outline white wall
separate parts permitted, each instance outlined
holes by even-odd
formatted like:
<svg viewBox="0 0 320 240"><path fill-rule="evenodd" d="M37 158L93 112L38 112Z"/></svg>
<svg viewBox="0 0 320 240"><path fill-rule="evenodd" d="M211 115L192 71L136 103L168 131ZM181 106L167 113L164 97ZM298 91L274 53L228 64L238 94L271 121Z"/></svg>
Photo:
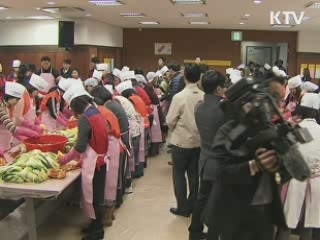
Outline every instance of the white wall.
<svg viewBox="0 0 320 240"><path fill-rule="evenodd" d="M318 30L317 32L313 31L300 31L298 34L298 47L297 51L300 52L305 52L320 53L320 33Z"/></svg>
<svg viewBox="0 0 320 240"><path fill-rule="evenodd" d="M0 21L0 27L2 34L0 38L0 46L9 46L42 45L58 45L58 20L16 20L8 21ZM75 45L95 45L99 46L122 47L123 45L123 28L117 27L107 24L86 19L77 19L75 22Z"/></svg>

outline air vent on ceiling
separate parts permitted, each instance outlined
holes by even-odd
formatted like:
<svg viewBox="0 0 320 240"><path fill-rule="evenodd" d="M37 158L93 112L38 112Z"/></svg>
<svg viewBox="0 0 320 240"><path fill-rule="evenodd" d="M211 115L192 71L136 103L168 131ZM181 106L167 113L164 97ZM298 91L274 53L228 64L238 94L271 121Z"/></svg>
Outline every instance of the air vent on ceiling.
<svg viewBox="0 0 320 240"><path fill-rule="evenodd" d="M51 13L58 14L56 13L65 14L69 14L80 13L85 12L85 9L78 7L69 7L64 6L60 7L46 7L41 9L41 10Z"/></svg>

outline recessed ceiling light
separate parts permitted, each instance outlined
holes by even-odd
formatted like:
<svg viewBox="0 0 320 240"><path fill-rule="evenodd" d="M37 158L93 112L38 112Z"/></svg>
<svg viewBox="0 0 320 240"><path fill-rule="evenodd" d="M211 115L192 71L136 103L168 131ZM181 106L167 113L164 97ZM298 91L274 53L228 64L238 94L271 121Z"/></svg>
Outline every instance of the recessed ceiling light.
<svg viewBox="0 0 320 240"><path fill-rule="evenodd" d="M55 5L55 2L51 1L46 3L50 5Z"/></svg>
<svg viewBox="0 0 320 240"><path fill-rule="evenodd" d="M55 14L59 12L60 9L56 7L50 7L46 8L42 8L41 10L47 12Z"/></svg>
<svg viewBox="0 0 320 240"><path fill-rule="evenodd" d="M55 19L53 17L45 16L31 16L26 18L29 18L27 19L41 20L50 20Z"/></svg>
<svg viewBox="0 0 320 240"><path fill-rule="evenodd" d="M199 13L193 12L195 13L190 12L192 13L182 13L181 15L184 17L208 17L208 14L206 13Z"/></svg>
<svg viewBox="0 0 320 240"><path fill-rule="evenodd" d="M207 25L211 23L204 21L192 21L190 22L189 23L189 24L194 25Z"/></svg>
<svg viewBox="0 0 320 240"><path fill-rule="evenodd" d="M311 2L307 4L306 7L312 8L316 8L319 9L320 7L320 2Z"/></svg>
<svg viewBox="0 0 320 240"><path fill-rule="evenodd" d="M146 16L142 13L120 13L120 14L122 17L133 18L145 17Z"/></svg>
<svg viewBox="0 0 320 240"><path fill-rule="evenodd" d="M277 28L291 28L295 26L296 25L292 25L280 24L275 24L273 25L272 26L272 27Z"/></svg>
<svg viewBox="0 0 320 240"><path fill-rule="evenodd" d="M0 5L0 10L7 10L8 8L9 7L1 6Z"/></svg>
<svg viewBox="0 0 320 240"><path fill-rule="evenodd" d="M89 0L89 3L92 3L98 6L117 6L122 5L124 4L119 1L115 0Z"/></svg>
<svg viewBox="0 0 320 240"><path fill-rule="evenodd" d="M174 4L182 4L180 5L189 4L198 4L196 5L202 4L206 4L206 0L172 0L170 1Z"/></svg>
<svg viewBox="0 0 320 240"><path fill-rule="evenodd" d="M85 16L89 17L93 15L90 14L88 12Z"/></svg>
<svg viewBox="0 0 320 240"><path fill-rule="evenodd" d="M251 15L247 13L248 14L243 15L246 17L250 17Z"/></svg>
<svg viewBox="0 0 320 240"><path fill-rule="evenodd" d="M246 24L243 22L238 23L241 25L242 25Z"/></svg>
<svg viewBox="0 0 320 240"><path fill-rule="evenodd" d="M258 4L262 3L262 0L254 0L253 3Z"/></svg>
<svg viewBox="0 0 320 240"><path fill-rule="evenodd" d="M34 9L39 11L40 10L42 9L39 7L34 7Z"/></svg>
<svg viewBox="0 0 320 240"><path fill-rule="evenodd" d="M139 24L146 25L156 25L161 24L159 22L155 21L143 21L139 22Z"/></svg>
<svg viewBox="0 0 320 240"><path fill-rule="evenodd" d="M12 19L12 17L8 16L7 15L6 19Z"/></svg>

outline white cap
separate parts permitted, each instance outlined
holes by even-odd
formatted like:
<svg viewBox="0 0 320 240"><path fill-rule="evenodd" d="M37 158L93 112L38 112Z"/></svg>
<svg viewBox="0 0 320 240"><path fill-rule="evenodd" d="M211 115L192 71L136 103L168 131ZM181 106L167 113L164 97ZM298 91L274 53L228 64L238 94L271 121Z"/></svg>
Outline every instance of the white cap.
<svg viewBox="0 0 320 240"><path fill-rule="evenodd" d="M126 66L125 65L122 69L122 72L126 72L130 71L130 68Z"/></svg>
<svg viewBox="0 0 320 240"><path fill-rule="evenodd" d="M265 63L264 66L265 69L270 70L271 68L271 66L269 64Z"/></svg>
<svg viewBox="0 0 320 240"><path fill-rule="evenodd" d="M314 92L318 90L319 88L320 87L316 84L312 82L308 81L307 82L303 82L301 86L302 90L305 92Z"/></svg>
<svg viewBox="0 0 320 240"><path fill-rule="evenodd" d="M84 82L85 87L86 86L96 87L99 83L97 79L95 78L90 78L88 79Z"/></svg>
<svg viewBox="0 0 320 240"><path fill-rule="evenodd" d="M163 75L168 71L169 71L168 67L166 66L165 66L161 68L160 71L161 75Z"/></svg>
<svg viewBox="0 0 320 240"><path fill-rule="evenodd" d="M106 88L112 95L113 93L113 85L109 84L103 86Z"/></svg>
<svg viewBox="0 0 320 240"><path fill-rule="evenodd" d="M121 72L120 77L120 78L122 82L126 80L133 79L137 78L135 76L135 75L134 71L127 71L125 72Z"/></svg>
<svg viewBox="0 0 320 240"><path fill-rule="evenodd" d="M136 74L135 76L136 80L140 83L145 83L146 85L147 82L145 77L141 74Z"/></svg>
<svg viewBox="0 0 320 240"><path fill-rule="evenodd" d="M126 81L122 82L118 85L115 87L118 93L120 94L124 91L128 89L132 89L133 88L132 83L131 81Z"/></svg>
<svg viewBox="0 0 320 240"><path fill-rule="evenodd" d="M91 97L91 95L82 87L78 86L75 86L71 87L65 92L63 96L64 100L70 104L73 99L77 97L83 96L87 96Z"/></svg>
<svg viewBox="0 0 320 240"><path fill-rule="evenodd" d="M98 64L96 65L96 69L99 71L109 71L109 65L107 64L101 63L103 64Z"/></svg>
<svg viewBox="0 0 320 240"><path fill-rule="evenodd" d="M155 77L156 79L157 75L155 72L149 72L146 76L146 77L148 81L149 82L154 80Z"/></svg>
<svg viewBox="0 0 320 240"><path fill-rule="evenodd" d="M232 83L234 84L238 82L238 81L242 79L241 71L237 69L232 69L234 70L230 72L230 78Z"/></svg>
<svg viewBox="0 0 320 240"><path fill-rule="evenodd" d="M32 74L31 78L30 79L29 84L38 90L42 92L47 92L48 90L48 85L49 85L47 81L41 77L35 74Z"/></svg>
<svg viewBox="0 0 320 240"><path fill-rule="evenodd" d="M6 82L5 85L5 94L8 95L18 98L22 98L24 93L25 93L26 89L23 85L13 82Z"/></svg>
<svg viewBox="0 0 320 240"><path fill-rule="evenodd" d="M58 84L58 87L64 91L66 91L71 87L76 86L74 85L81 86L83 87L83 85L82 81L77 79L71 78L66 79L62 77L61 77Z"/></svg>
<svg viewBox="0 0 320 240"><path fill-rule="evenodd" d="M112 74L116 77L120 78L121 71L119 69L115 68L114 67L113 72Z"/></svg>
<svg viewBox="0 0 320 240"><path fill-rule="evenodd" d="M100 80L102 79L103 73L97 70L94 70L93 76L92 77L97 79Z"/></svg>
<svg viewBox="0 0 320 240"><path fill-rule="evenodd" d="M12 64L12 67L15 68L19 68L21 64L21 61L19 60L14 60Z"/></svg>
<svg viewBox="0 0 320 240"><path fill-rule="evenodd" d="M287 77L287 74L282 70L281 70L276 66L275 65L272 69L273 73L279 77Z"/></svg>
<svg viewBox="0 0 320 240"><path fill-rule="evenodd" d="M319 110L320 108L320 100L318 94L314 93L305 93L301 100L300 106L306 107Z"/></svg>
<svg viewBox="0 0 320 240"><path fill-rule="evenodd" d="M299 87L301 85L302 81L300 75L297 75L297 76L290 78L288 82L288 87L289 89L293 89Z"/></svg>
<svg viewBox="0 0 320 240"><path fill-rule="evenodd" d="M235 69L231 68L227 68L229 69L226 69L226 74L229 74L230 75L233 71Z"/></svg>
<svg viewBox="0 0 320 240"><path fill-rule="evenodd" d="M241 64L236 68L239 69L244 69L245 68L245 64Z"/></svg>

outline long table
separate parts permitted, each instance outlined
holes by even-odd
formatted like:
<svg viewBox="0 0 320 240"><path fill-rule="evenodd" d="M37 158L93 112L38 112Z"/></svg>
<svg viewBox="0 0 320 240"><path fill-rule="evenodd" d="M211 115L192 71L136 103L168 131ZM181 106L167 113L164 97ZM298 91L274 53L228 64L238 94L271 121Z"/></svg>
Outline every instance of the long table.
<svg viewBox="0 0 320 240"><path fill-rule="evenodd" d="M57 201L51 201L55 200L64 193L71 192L72 186L80 176L80 170L75 171L68 172L66 178L62 179L50 179L42 183L38 184L29 183L21 184L4 183L0 183L0 197L6 199L13 199L24 198L26 202L26 212L27 220L26 222L29 236L29 240L37 240L37 223L41 223L48 214L50 209L53 211L58 204ZM45 200L47 203L40 206L36 206L35 202L38 200ZM8 154L4 154L7 160L12 161L12 160Z"/></svg>

